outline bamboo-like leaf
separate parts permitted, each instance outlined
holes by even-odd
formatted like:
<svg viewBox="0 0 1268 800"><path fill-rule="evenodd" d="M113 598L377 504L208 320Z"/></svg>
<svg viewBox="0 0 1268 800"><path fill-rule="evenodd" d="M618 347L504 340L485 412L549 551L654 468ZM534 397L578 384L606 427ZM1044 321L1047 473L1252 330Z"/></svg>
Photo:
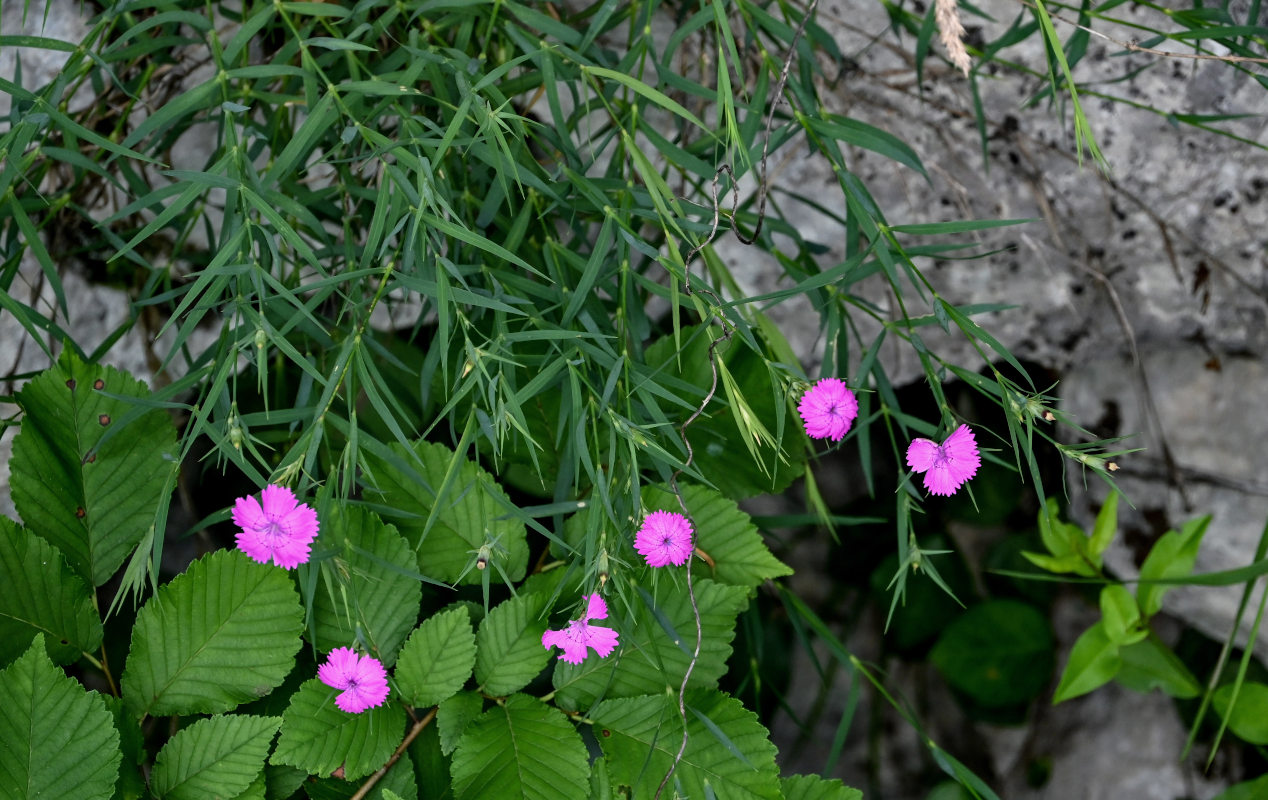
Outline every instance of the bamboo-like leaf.
<svg viewBox="0 0 1268 800"><path fill-rule="evenodd" d="M589 758L584 744L573 726L562 713L532 697L516 694L486 712L468 727L454 752L452 770L455 794L459 800L494 798L501 800L585 800L588 796Z"/></svg>
<svg viewBox="0 0 1268 800"><path fill-rule="evenodd" d="M436 705L458 692L471 675L476 658L476 642L468 611L462 607L444 610L427 619L412 633L401 651L395 674L396 681L404 701L415 707Z"/></svg>
<svg viewBox="0 0 1268 800"><path fill-rule="evenodd" d="M101 644L103 629L88 587L70 568L57 548L0 516L0 665L9 663L26 650L37 633L44 633L50 657L63 664L77 660L81 652L94 650Z"/></svg>
<svg viewBox="0 0 1268 800"><path fill-rule="evenodd" d="M292 698L283 718L282 733L271 759L273 763L291 765L320 776L329 776L342 766L344 779L353 780L364 776L383 766L402 739L406 718L400 706L392 702L355 714L342 711L334 703L335 690L315 679L305 682Z"/></svg>
<svg viewBox="0 0 1268 800"><path fill-rule="evenodd" d="M164 800L201 800L212 797L234 797L246 791L261 773L270 744L281 724L281 717L234 716L214 716L199 720L170 738L157 755L150 783L153 792Z"/></svg>
<svg viewBox="0 0 1268 800"><path fill-rule="evenodd" d="M417 619L422 592L420 582L410 576L416 569L416 559L411 547L390 525L386 525L372 512L360 507L335 507L322 522L317 547L322 550L335 550L334 557L322 562L322 569L330 574L330 591L319 585L313 599L313 616L310 636L318 650L325 652L340 646L352 646L358 639L358 633L385 667L391 667L407 634Z"/></svg>
<svg viewBox="0 0 1268 800"><path fill-rule="evenodd" d="M175 468L175 429L165 412L153 409L136 416L138 407L125 398L149 398L149 390L141 382L114 368L85 364L67 347L58 362L27 384L17 396L24 413L21 433L14 440L11 486L14 503L29 529L57 547L76 571L93 585L105 583L152 527L168 476ZM126 417L135 417L120 429Z"/></svg>
<svg viewBox="0 0 1268 800"><path fill-rule="evenodd" d="M158 591L139 612L122 681L124 699L135 715L154 715L222 712L263 696L281 684L290 671L300 645L303 611L293 584L281 568L256 563L237 551L219 551L202 558Z"/></svg>
<svg viewBox="0 0 1268 800"><path fill-rule="evenodd" d="M46 654L43 635L38 633L28 651L0 673L0 792L6 800L36 800L40 798L74 798L78 800L109 800L113 794L121 756L119 737L103 698L87 691L50 662Z"/></svg>

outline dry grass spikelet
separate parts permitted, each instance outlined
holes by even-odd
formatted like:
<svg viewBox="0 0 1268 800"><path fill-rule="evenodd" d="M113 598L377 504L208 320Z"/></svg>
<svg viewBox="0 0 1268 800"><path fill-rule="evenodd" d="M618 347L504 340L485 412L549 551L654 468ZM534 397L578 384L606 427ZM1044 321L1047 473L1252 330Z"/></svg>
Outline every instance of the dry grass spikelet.
<svg viewBox="0 0 1268 800"><path fill-rule="evenodd" d="M957 0L935 0L935 15L940 35L940 39L946 50L949 60L954 64L967 76L970 69L970 58L963 41L965 30L961 22L958 11Z"/></svg>

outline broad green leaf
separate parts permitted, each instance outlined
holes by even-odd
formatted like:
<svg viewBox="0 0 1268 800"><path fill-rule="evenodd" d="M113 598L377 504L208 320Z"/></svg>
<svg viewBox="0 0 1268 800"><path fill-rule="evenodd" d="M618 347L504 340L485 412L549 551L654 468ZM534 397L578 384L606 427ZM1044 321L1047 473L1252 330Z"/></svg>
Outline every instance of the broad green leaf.
<svg viewBox="0 0 1268 800"><path fill-rule="evenodd" d="M515 694L486 712L468 726L454 752L452 766L454 792L458 800L493 798L500 800L586 800L588 794L589 758L585 745L571 722L558 710L526 695Z"/></svg>
<svg viewBox="0 0 1268 800"><path fill-rule="evenodd" d="M0 672L0 778L0 796L10 800L34 800L45 798L74 798L78 800L109 800L113 794L121 755L118 735L103 697L89 692L51 663L46 653L42 634L37 634L26 654Z"/></svg>
<svg viewBox="0 0 1268 800"><path fill-rule="evenodd" d="M475 665L475 679L482 692L491 696L508 695L522 688L543 671L552 655L543 646L541 640L548 624L542 613L545 597L537 593L521 593L493 608L481 623L476 636L477 653Z"/></svg>
<svg viewBox="0 0 1268 800"><path fill-rule="evenodd" d="M775 748L756 715L735 699L716 691L689 691L686 697L688 743L673 780L682 785L682 796L694 798L716 797L731 800L781 800L780 783L775 762ZM595 734L605 754L612 783L630 787L635 800L651 799L680 747L683 728L674 696L663 693L651 696L604 700L591 713Z"/></svg>
<svg viewBox="0 0 1268 800"><path fill-rule="evenodd" d="M1119 493L1115 490L1110 493L1097 516L1089 545L1089 553L1099 566L1102 555L1112 541L1117 529L1117 512Z"/></svg>
<svg viewBox="0 0 1268 800"><path fill-rule="evenodd" d="M422 707L436 705L458 692L470 677L476 660L476 640L471 626L470 615L463 606L440 612L425 620L410 636L401 652L395 673L395 679L403 700L411 706Z"/></svg>
<svg viewBox="0 0 1268 800"><path fill-rule="evenodd" d="M419 796L412 763L408 752L402 755L364 797L363 800L386 800L393 795L404 800L416 800ZM346 780L336 777L307 780L304 785L305 792L310 800L351 800L361 788L364 781L358 780Z"/></svg>
<svg viewBox="0 0 1268 800"><path fill-rule="evenodd" d="M271 800L268 796L268 782L262 769L243 791L231 800Z"/></svg>
<svg viewBox="0 0 1268 800"><path fill-rule="evenodd" d="M186 572L160 588L139 612L121 685L129 708L138 716L222 712L265 695L282 683L294 664L294 657L300 646L303 612L295 587L285 571L275 566L256 563L237 551L220 550L192 563Z"/></svg>
<svg viewBox="0 0 1268 800"><path fill-rule="evenodd" d="M483 706L483 698L478 692L460 692L439 704L436 722L439 735L439 745L443 755L450 755L471 721L481 714Z"/></svg>
<svg viewBox="0 0 1268 800"><path fill-rule="evenodd" d="M1168 583L1153 583L1149 581L1181 578L1191 573L1195 563L1199 547L1211 518L1207 515L1185 524L1179 532L1169 531L1159 538L1142 564L1137 592L1137 598L1144 617L1148 620L1161 609L1162 598L1171 587Z"/></svg>
<svg viewBox="0 0 1268 800"><path fill-rule="evenodd" d="M1141 692L1147 692L1157 688L1169 696L1184 699L1196 697L1201 693L1201 686L1185 664L1171 650L1151 639L1147 638L1119 649L1122 665L1115 676L1115 680L1128 688Z"/></svg>
<svg viewBox="0 0 1268 800"><path fill-rule="evenodd" d="M1219 794L1212 800L1261 800L1268 795L1268 774L1251 780L1235 784Z"/></svg>
<svg viewBox="0 0 1268 800"><path fill-rule="evenodd" d="M705 487L694 485L679 485L695 531L696 546L714 561L713 569L701 561L696 564L697 574L709 574L716 582L754 588L768 579L792 574L792 570L773 556L747 514L740 510L736 503ZM664 510L682 513L675 495L657 487L646 487L643 492L644 511Z"/></svg>
<svg viewBox="0 0 1268 800"><path fill-rule="evenodd" d="M386 762L403 739L406 717L401 707L393 701L357 714L343 712L333 703L337 691L315 679L305 682L293 697L283 717L282 732L270 762L293 766L322 777L329 776L342 766L345 780L355 780L376 770Z"/></svg>
<svg viewBox="0 0 1268 800"><path fill-rule="evenodd" d="M1227 720L1229 729L1236 735L1249 743L1262 746L1268 744L1268 685L1252 681L1243 682L1235 699L1235 705L1230 712L1230 704L1234 701L1233 694L1234 684L1226 684L1215 691L1212 701L1218 714Z"/></svg>
<svg viewBox="0 0 1268 800"><path fill-rule="evenodd" d="M157 797L167 800L201 800L212 797L233 797L244 792L261 773L271 742L282 722L281 718L234 715L201 719L170 738L157 755L151 777L151 788Z"/></svg>
<svg viewBox="0 0 1268 800"><path fill-rule="evenodd" d="M473 462L442 445L421 441L416 443L412 453L397 443L390 447L394 462L368 457L379 494L378 503L407 514L396 521L397 527L416 550L419 570L428 577L447 582L480 583L481 572L473 567L479 547L492 546L489 569L496 579L504 573L512 583L524 579L529 554L523 522L505 516L511 502L492 476Z"/></svg>
<svg viewBox="0 0 1268 800"><path fill-rule="evenodd" d="M1100 687L1114 678L1122 663L1118 645L1111 641L1104 630L1103 623L1098 622L1083 633L1075 642L1053 699L1054 704L1079 696Z"/></svg>
<svg viewBox="0 0 1268 800"><path fill-rule="evenodd" d="M13 444L11 488L14 504L28 528L58 548L72 567L95 587L108 580L152 527L167 479L177 465L175 429L168 414L155 408L136 416L139 405L113 397L148 399L151 393L145 385L120 370L82 362L67 347L56 365L41 373L17 394L24 413L21 430ZM135 417L120 429L130 415Z"/></svg>
<svg viewBox="0 0 1268 800"><path fill-rule="evenodd" d="M607 658L589 657L580 666L558 661L553 676L557 703L567 710L583 710L600 698L623 697L663 693L668 689L678 691L695 646L695 621L685 582L678 584L671 579L660 581L654 597L650 594L635 595L633 624L621 627L621 640L617 649ZM696 602L701 616L702 638L699 658L692 672L688 688L716 688L718 679L725 673L738 614L748 605L747 587L718 584L708 579L696 579L694 583Z"/></svg>
<svg viewBox="0 0 1268 800"><path fill-rule="evenodd" d="M120 737L120 749L122 753L119 769L119 777L115 786L114 800L134 800L150 796L143 770L148 771L149 755L146 751L144 735L139 721L129 713L122 698L105 696L106 705L112 716L114 726Z"/></svg>
<svg viewBox="0 0 1268 800"><path fill-rule="evenodd" d="M930 653L930 659L950 685L967 694L981 706L992 708L1028 702L1038 696L1047 686L1053 663L1053 639L1046 616L1030 604L1010 599L988 600L972 607L948 626Z"/></svg>
<svg viewBox="0 0 1268 800"><path fill-rule="evenodd" d="M1138 642L1147 636L1147 631L1140 625L1140 612L1134 597L1123 585L1113 584L1102 588L1099 602L1104 630L1108 638L1117 645L1125 645Z"/></svg>
<svg viewBox="0 0 1268 800"><path fill-rule="evenodd" d="M44 632L50 657L60 663L69 663L78 659L81 652L94 650L102 643L103 629L88 586L67 564L59 551L42 539L19 527L9 519L0 516L0 665L7 664L23 653L37 633Z"/></svg>
<svg viewBox="0 0 1268 800"><path fill-rule="evenodd" d="M416 560L412 549L391 525L385 525L373 512L361 507L342 507L335 505L322 522L317 549L334 551L334 557L321 562L322 573L329 576L329 582L318 586L314 595L311 636L318 650L325 652L341 646L351 647L360 639L387 668L394 663L402 643L417 620L422 591L420 582L410 576L416 571Z"/></svg>
<svg viewBox="0 0 1268 800"><path fill-rule="evenodd" d="M797 775L781 779L780 783L784 800L863 800L863 793L859 790L846 786L839 780L834 779L830 780L813 775Z"/></svg>

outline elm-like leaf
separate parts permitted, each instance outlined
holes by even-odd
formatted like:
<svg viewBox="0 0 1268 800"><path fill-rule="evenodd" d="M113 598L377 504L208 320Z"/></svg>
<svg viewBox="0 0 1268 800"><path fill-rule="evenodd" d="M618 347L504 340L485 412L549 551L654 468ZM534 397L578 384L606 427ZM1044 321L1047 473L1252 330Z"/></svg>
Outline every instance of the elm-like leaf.
<svg viewBox="0 0 1268 800"><path fill-rule="evenodd" d="M391 461L376 455L366 457L373 483L367 494L385 507L398 510L405 515L394 521L399 530L416 550L420 572L438 581L473 584L482 582L482 572L472 568L478 549L491 545L488 569L494 579L501 580L503 572L512 583L523 579L527 568L528 550L525 526L521 521L507 516L507 510L514 507L497 481L476 463L440 444L418 441L411 452L398 443L390 446Z"/></svg>
<svg viewBox="0 0 1268 800"><path fill-rule="evenodd" d="M782 800L774 747L756 715L734 699L718 691L698 690L686 694L688 742L675 771L675 781L681 783L684 797L701 798L712 796L729 800ZM660 781L674 761L680 747L683 729L675 697L664 694L605 700L589 714L598 741L606 757L612 783L630 787L634 800L653 799Z"/></svg>
<svg viewBox="0 0 1268 800"><path fill-rule="evenodd" d="M305 682L292 698L283 718L282 732L271 759L272 763L289 765L326 778L342 766L345 780L354 780L369 774L383 765L403 739L406 717L401 707L393 701L356 714L342 711L333 702L338 691L314 679Z"/></svg>
<svg viewBox="0 0 1268 800"><path fill-rule="evenodd" d="M260 775L272 740L282 722L281 718L241 715L221 716L199 720L170 738L157 755L150 783L151 789L161 800L200 800L211 797L235 797L245 792Z"/></svg>
<svg viewBox="0 0 1268 800"><path fill-rule="evenodd" d="M14 504L28 528L58 548L79 575L96 587L108 580L152 527L166 485L177 464L175 427L163 410L152 409L136 415L139 406L126 398L148 399L151 391L141 382L114 368L83 363L67 347L58 362L28 383L16 397L24 412L21 431L13 442L11 487Z"/></svg>
<svg viewBox="0 0 1268 800"><path fill-rule="evenodd" d="M490 709L469 725L454 751L452 769L454 791L458 800L493 798L500 800L586 800L588 794L589 757L581 737L563 713L533 697L517 693Z"/></svg>
<svg viewBox="0 0 1268 800"><path fill-rule="evenodd" d="M73 797L77 800L110 800L114 791L121 754L118 735L103 697L88 691L52 664L46 653L42 634L37 634L24 655L0 672L0 778L0 797L12 800Z"/></svg>
<svg viewBox="0 0 1268 800"><path fill-rule="evenodd" d="M203 557L158 591L139 612L122 681L123 695L130 709L138 716L222 712L263 696L281 684L293 666L303 624L303 610L293 583L282 568L254 562L240 552L222 550Z"/></svg>
<svg viewBox="0 0 1268 800"><path fill-rule="evenodd" d="M491 696L504 696L523 688L546 667L551 655L542 645L541 638L548 625L541 613L545 600L542 594L522 592L493 608L481 623L476 636L477 652L474 676L482 692Z"/></svg>
<svg viewBox="0 0 1268 800"><path fill-rule="evenodd" d="M588 658L577 666L559 660L553 674L553 683L557 691L556 702L567 711L583 710L599 699L663 693L668 689L677 692L691 658L695 643L695 623L691 603L684 585L662 580L657 588L657 594L642 593L642 604L635 600L634 624L621 627L621 641L616 651L606 658ZM707 579L695 580L695 596L701 619L702 637L700 654L692 673L688 688L716 688L718 679L725 673L738 614L748 605L748 587L719 584Z"/></svg>
<svg viewBox="0 0 1268 800"><path fill-rule="evenodd" d="M425 620L409 637L401 651L395 674L395 678L403 699L412 706L421 707L436 705L460 690L471 675L476 659L476 639L471 626L470 615L463 606L442 611Z"/></svg>
<svg viewBox="0 0 1268 800"><path fill-rule="evenodd" d="M714 561L712 570L702 562L698 563L699 573L707 575L719 583L755 587L768 579L792 574L792 569L773 556L747 514L740 510L735 502L708 488L696 485L681 485L682 495L695 531L695 545ZM644 511L664 510L681 513L681 509L675 496L661 488L649 486L643 490Z"/></svg>
<svg viewBox="0 0 1268 800"><path fill-rule="evenodd" d="M36 633L44 633L50 656L60 664L76 661L82 652L95 650L102 642L103 630L89 587L69 566L60 552L45 541L0 515L0 665L8 664L25 651Z"/></svg>
<svg viewBox="0 0 1268 800"><path fill-rule="evenodd" d="M371 511L358 507L334 508L322 524L317 549L334 552L334 557L321 562L321 569L331 579L316 591L313 600L313 622L308 634L319 651L327 652L337 647L352 647L358 642L358 633L385 667L391 667L406 636L416 622L422 595L421 583L411 575L417 568L414 551L392 526L386 525Z"/></svg>
<svg viewBox="0 0 1268 800"><path fill-rule="evenodd" d="M838 779L827 779L814 775L795 775L779 780L784 800L863 800L863 793L859 790L845 785Z"/></svg>

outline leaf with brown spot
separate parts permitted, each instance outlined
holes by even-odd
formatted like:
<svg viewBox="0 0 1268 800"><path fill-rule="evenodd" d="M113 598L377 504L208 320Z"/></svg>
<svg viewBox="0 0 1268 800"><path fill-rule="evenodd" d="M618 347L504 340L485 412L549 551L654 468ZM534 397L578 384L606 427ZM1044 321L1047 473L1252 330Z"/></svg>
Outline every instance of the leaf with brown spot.
<svg viewBox="0 0 1268 800"><path fill-rule="evenodd" d="M114 368L84 363L67 348L56 365L42 372L18 393L17 400L23 411L22 429L13 444L11 489L15 506L29 530L60 549L73 569L95 586L108 580L152 527L169 478L176 467L176 433L170 417L160 409L138 413L128 398L148 398L151 392L143 383ZM76 385L92 386L99 382L112 388L110 396L94 391L74 391Z"/></svg>

